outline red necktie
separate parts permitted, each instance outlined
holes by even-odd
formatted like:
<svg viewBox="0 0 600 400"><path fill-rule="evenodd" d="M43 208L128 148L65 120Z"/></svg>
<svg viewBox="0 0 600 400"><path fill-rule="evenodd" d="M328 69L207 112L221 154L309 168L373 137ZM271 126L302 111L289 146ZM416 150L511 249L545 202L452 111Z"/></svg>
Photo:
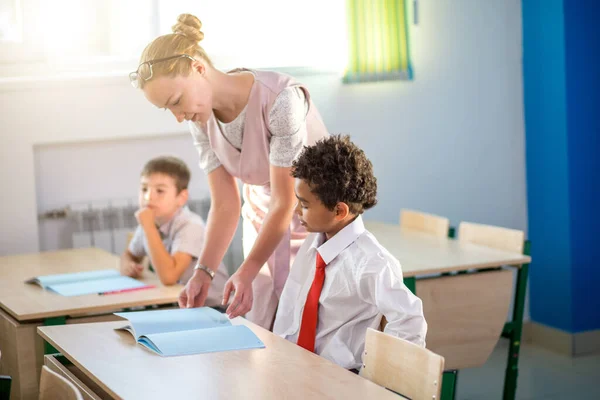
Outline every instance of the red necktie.
<svg viewBox="0 0 600 400"><path fill-rule="evenodd" d="M320 254L317 251L315 276L307 296L302 318L297 344L302 347L312 352L314 352L318 314L319 300L325 277L325 269L326 265Z"/></svg>

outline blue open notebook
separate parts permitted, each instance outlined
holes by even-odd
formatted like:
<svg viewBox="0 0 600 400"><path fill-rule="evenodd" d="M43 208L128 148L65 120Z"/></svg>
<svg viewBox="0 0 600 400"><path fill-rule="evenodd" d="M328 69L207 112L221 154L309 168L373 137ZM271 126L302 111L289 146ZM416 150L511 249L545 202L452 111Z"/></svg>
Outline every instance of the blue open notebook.
<svg viewBox="0 0 600 400"><path fill-rule="evenodd" d="M248 327L241 325L233 325L225 315L211 308L204 307L200 308L160 310L118 313L114 314L130 321L128 325L116 329L129 331L140 345L162 356L176 356L235 350L253 349L265 347L263 343Z"/></svg>
<svg viewBox="0 0 600 400"><path fill-rule="evenodd" d="M89 294L96 294L145 287L146 284L130 277L122 276L116 269L101 270L66 274L60 274L40 276L31 279L25 282L39 285L43 288L54 292L64 296L73 296Z"/></svg>

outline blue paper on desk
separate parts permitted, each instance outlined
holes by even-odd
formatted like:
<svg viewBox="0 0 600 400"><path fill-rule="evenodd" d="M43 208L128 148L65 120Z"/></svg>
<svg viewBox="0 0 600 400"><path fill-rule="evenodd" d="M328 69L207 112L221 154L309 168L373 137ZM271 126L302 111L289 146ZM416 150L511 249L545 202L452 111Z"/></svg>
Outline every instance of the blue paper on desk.
<svg viewBox="0 0 600 400"><path fill-rule="evenodd" d="M92 294L144 287L146 284L132 278L120 275L119 271L111 268L106 270L90 271L66 274L60 274L41 276L26 281L26 283L34 283L39 285L43 288L64 296L75 296L79 295Z"/></svg>
<svg viewBox="0 0 600 400"><path fill-rule="evenodd" d="M105 270L88 271L82 272L39 276L28 280L26 283L34 283L39 285L45 289L50 285L84 281L99 279L105 279L120 276L120 272L115 269L107 269Z"/></svg>
<svg viewBox="0 0 600 400"><path fill-rule="evenodd" d="M144 283L127 276L120 276L120 275L113 278L98 279L87 281L51 285L47 288L63 296L74 296L90 294L97 294L115 291L138 288L148 286Z"/></svg>
<svg viewBox="0 0 600 400"><path fill-rule="evenodd" d="M139 344L152 351L162 356L176 356L236 350L252 349L265 347L263 343L248 327L241 325L233 325L225 315L211 308L203 307L201 308L115 313L116 315L127 319L130 324L116 330L125 330L131 333Z"/></svg>

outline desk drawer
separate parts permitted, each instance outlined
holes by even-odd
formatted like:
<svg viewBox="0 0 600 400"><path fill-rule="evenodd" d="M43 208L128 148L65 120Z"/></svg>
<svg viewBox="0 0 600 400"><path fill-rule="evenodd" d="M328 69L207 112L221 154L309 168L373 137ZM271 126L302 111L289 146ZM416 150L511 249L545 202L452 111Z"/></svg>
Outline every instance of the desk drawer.
<svg viewBox="0 0 600 400"><path fill-rule="evenodd" d="M44 364L49 368L72 382L80 391L84 400L93 400L112 399L106 392L90 379L80 370L67 359L63 356L59 354L52 354L44 356Z"/></svg>

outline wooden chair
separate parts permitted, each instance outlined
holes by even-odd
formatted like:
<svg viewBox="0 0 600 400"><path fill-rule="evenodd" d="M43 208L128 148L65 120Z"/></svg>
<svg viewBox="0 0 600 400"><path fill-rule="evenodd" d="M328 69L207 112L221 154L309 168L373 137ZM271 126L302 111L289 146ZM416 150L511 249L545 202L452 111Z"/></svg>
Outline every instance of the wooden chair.
<svg viewBox="0 0 600 400"><path fill-rule="evenodd" d="M415 400L425 400L440 399L444 358L424 348L399 338L368 328L366 335L366 343L363 358L363 365L360 375L403 396Z"/></svg>
<svg viewBox="0 0 600 400"><path fill-rule="evenodd" d="M401 229L404 229L420 231L442 238L446 238L448 236L450 227L448 218L443 217L432 214L424 213L412 210L405 209L401 209L400 214L400 225ZM387 323L386 317L382 317L380 325L380 330L383 331Z"/></svg>
<svg viewBox="0 0 600 400"><path fill-rule="evenodd" d="M485 225L467 222L461 222L459 226L458 240L462 242L475 244L522 254L524 246L524 233L523 231L494 226L489 225Z"/></svg>
<svg viewBox="0 0 600 400"><path fill-rule="evenodd" d="M516 282L513 308L511 321L504 323L501 332L502 337L509 339L508 360L506 371L503 398L514 398L516 390L516 385L518 374L519 353L525 300L527 288L529 265L525 264L518 269ZM487 225L477 224L463 221L459 226L459 241L481 245L502 250L530 255L530 242L525 240L525 236L523 231ZM512 275L509 281L512 287Z"/></svg>
<svg viewBox="0 0 600 400"><path fill-rule="evenodd" d="M53 400L57 399L64 400L84 400L80 392L74 384L62 376L52 370L46 366L43 366L41 374L40 385L39 400Z"/></svg>
<svg viewBox="0 0 600 400"><path fill-rule="evenodd" d="M400 213L400 225L402 229L406 229L422 231L440 237L444 238L448 236L449 228L449 219L444 217L412 210L402 209Z"/></svg>

